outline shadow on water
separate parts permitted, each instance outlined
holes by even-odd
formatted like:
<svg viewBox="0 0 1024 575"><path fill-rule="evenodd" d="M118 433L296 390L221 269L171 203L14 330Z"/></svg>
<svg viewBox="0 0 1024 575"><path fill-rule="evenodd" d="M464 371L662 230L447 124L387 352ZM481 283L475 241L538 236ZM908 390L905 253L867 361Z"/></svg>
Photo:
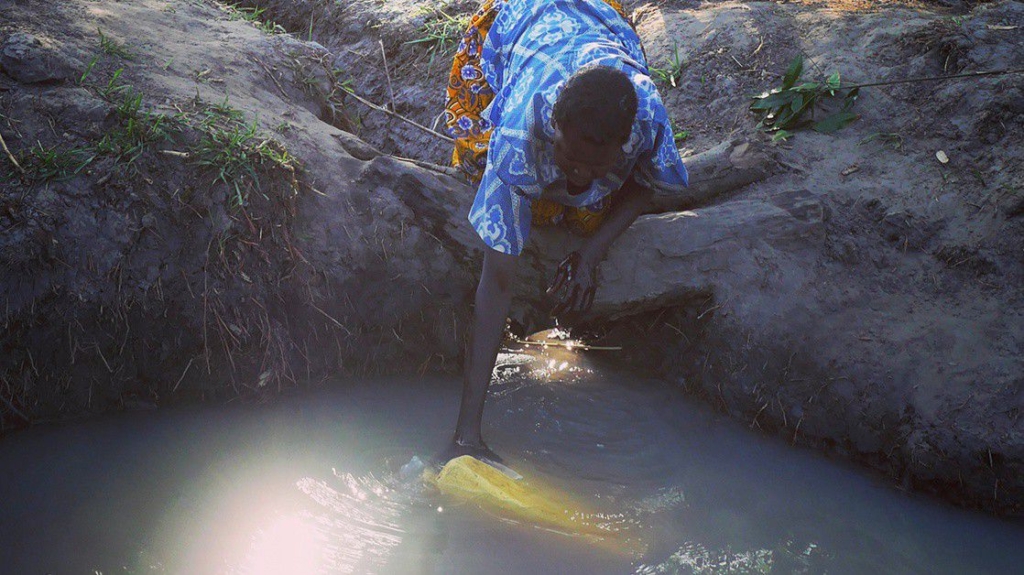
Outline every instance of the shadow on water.
<svg viewBox="0 0 1024 575"><path fill-rule="evenodd" d="M686 399L669 385L594 366L591 356L563 350L528 349L502 354L486 412L485 430L491 443L523 476L537 478L600 511L642 543L626 554L586 537L543 530L483 512L476 504L446 499L418 481L401 482L396 470L413 455L428 456L446 443L457 408L459 385L455 379L419 379L348 382L334 390L286 400L272 406L206 407L114 416L81 424L27 430L0 441L0 566L12 573L390 573L1010 573L1024 563L1024 524L967 512L898 491L875 477L758 435Z"/></svg>

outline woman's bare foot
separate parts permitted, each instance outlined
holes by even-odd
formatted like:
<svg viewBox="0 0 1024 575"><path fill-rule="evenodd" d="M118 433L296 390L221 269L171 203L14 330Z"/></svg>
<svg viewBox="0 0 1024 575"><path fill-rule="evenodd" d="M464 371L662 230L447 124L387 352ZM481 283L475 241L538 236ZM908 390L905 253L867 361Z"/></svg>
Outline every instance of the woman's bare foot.
<svg viewBox="0 0 1024 575"><path fill-rule="evenodd" d="M504 464L504 460L493 451L481 440L477 442L469 442L458 439L453 439L449 445L442 451L434 457L434 462L438 465L442 466L452 459L465 455L469 455L475 458L483 461Z"/></svg>

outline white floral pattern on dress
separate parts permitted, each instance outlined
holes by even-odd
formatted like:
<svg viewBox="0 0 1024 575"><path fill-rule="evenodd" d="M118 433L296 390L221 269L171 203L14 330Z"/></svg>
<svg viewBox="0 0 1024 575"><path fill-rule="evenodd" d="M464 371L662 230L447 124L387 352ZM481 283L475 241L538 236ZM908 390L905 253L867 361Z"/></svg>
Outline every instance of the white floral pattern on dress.
<svg viewBox="0 0 1024 575"><path fill-rule="evenodd" d="M475 221L474 225L478 233L487 245L499 252L506 253L511 253L511 243L507 240L508 230L504 211L500 205L493 204L475 214L471 212L470 220Z"/></svg>
<svg viewBox="0 0 1024 575"><path fill-rule="evenodd" d="M541 16L540 22L531 27L527 37L530 41L550 45L557 44L574 35L579 31L580 24L565 13L558 11L548 11Z"/></svg>

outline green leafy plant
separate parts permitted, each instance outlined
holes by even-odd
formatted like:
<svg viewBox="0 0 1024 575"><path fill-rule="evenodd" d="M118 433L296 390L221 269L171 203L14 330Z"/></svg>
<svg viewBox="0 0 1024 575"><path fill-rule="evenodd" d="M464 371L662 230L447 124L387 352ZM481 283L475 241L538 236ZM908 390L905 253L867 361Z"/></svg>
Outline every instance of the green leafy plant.
<svg viewBox="0 0 1024 575"><path fill-rule="evenodd" d="M218 116L230 122L240 122L244 117L243 112L232 106L229 101L229 96L225 94L225 98L221 101L210 104L204 114L206 120L206 125L213 125Z"/></svg>
<svg viewBox="0 0 1024 575"><path fill-rule="evenodd" d="M284 34L288 32L284 27L271 20L263 18L266 9L257 7L246 7L235 4L228 4L231 14L230 19L235 20L242 20L250 23L262 31L269 34Z"/></svg>
<svg viewBox="0 0 1024 575"><path fill-rule="evenodd" d="M294 172L297 161L281 144L270 138L261 138L258 134L258 123L255 119L250 123L244 123L241 112L230 108L226 101L218 106L216 110L210 109L204 115L204 119L196 126L201 135L200 140L188 151L198 165L213 169L216 173L215 182L223 182L233 190L231 203L235 208L247 205L249 192L261 189L260 174L262 168L275 167Z"/></svg>
<svg viewBox="0 0 1024 575"><path fill-rule="evenodd" d="M269 21L262 21L255 24L257 28L267 34L275 35L282 34L286 34L287 30L279 24L273 21L267 20Z"/></svg>
<svg viewBox="0 0 1024 575"><path fill-rule="evenodd" d="M851 110L859 95L859 87L843 88L839 72L835 72L822 81L798 83L803 72L804 57L798 56L793 61L785 73L782 86L754 97L749 109L760 116L758 127L774 134L773 140L783 140L791 136L794 130L809 127L821 133L832 133L845 127L860 117ZM817 121L814 120L814 111L823 100L837 96L842 98L840 109Z"/></svg>
<svg viewBox="0 0 1024 575"><path fill-rule="evenodd" d="M680 56L678 42L673 47L673 54L666 67L651 67L650 71L653 78L660 83L668 85L673 88L676 88L681 80L683 70L688 63Z"/></svg>
<svg viewBox="0 0 1024 575"><path fill-rule="evenodd" d="M342 80L336 80L336 87L346 93L355 93L354 81L350 78ZM335 78L338 78L342 72L339 70L335 70Z"/></svg>
<svg viewBox="0 0 1024 575"><path fill-rule="evenodd" d="M97 29L100 40L100 48L105 54L115 56L125 60L134 60L136 56L128 47L126 44L119 43L115 40L105 35L100 28Z"/></svg>
<svg viewBox="0 0 1024 575"><path fill-rule="evenodd" d="M79 85L83 85L88 78L98 61L100 57L98 56L94 56L87 65L85 69L80 77L77 82Z"/></svg>
<svg viewBox="0 0 1024 575"><path fill-rule="evenodd" d="M241 20L249 22L259 22L266 9L257 7L246 7L236 3L227 3L231 13L230 18L232 20Z"/></svg>
<svg viewBox="0 0 1024 575"><path fill-rule="evenodd" d="M123 75L123 67L114 72L106 85L98 88L99 95L105 99L110 100L123 92L132 89L129 85L120 83L121 76Z"/></svg>
<svg viewBox="0 0 1024 575"><path fill-rule="evenodd" d="M674 143L678 144L688 139L690 135L690 131L683 129L678 126L674 120L670 120L670 125L672 130Z"/></svg>
<svg viewBox="0 0 1024 575"><path fill-rule="evenodd" d="M124 92L122 101L114 108L120 121L117 127L107 132L94 148L97 154L111 156L124 165L131 168L136 160L153 144L170 139L171 135L171 121L166 116L142 110L142 93L129 86Z"/></svg>
<svg viewBox="0 0 1024 575"><path fill-rule="evenodd" d="M21 162L30 178L37 181L66 180L76 175L80 172L94 160L95 154L91 149L79 147L69 148L63 148L55 146L45 147L37 141L37 145L29 149L27 153L21 158Z"/></svg>

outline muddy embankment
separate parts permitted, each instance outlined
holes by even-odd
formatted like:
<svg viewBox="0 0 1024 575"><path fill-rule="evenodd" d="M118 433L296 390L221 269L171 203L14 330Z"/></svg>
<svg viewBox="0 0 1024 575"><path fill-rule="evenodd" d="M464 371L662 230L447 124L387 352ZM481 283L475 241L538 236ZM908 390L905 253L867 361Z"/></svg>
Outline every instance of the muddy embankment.
<svg viewBox="0 0 1024 575"><path fill-rule="evenodd" d="M70 414L156 405L196 396L261 400L329 374L457 369L480 252L464 217L473 190L426 164L444 164L449 145L425 129L364 105L353 94L430 128L439 114L452 33L475 5L402 2L258 2L259 17L211 2L140 0L133 2L12 3L0 8L0 132L11 153L3 158L0 254L3 325L0 394L4 429ZM783 143L768 142L747 110L749 96L778 85L793 56L807 56L807 82L840 70L844 82L863 83L1006 69L1024 60L1024 4L1002 1L952 12L940 7L657 2L629 5L680 133L680 146L698 175L690 197L659 203L666 212L645 216L625 234L604 263L591 329L628 349L619 358L678 382L681 388L767 433L869 464L908 488L933 492L961 504L1016 514L1024 503L1024 297L1024 168L1024 76L1002 75L863 88L855 107L860 119L833 135L800 130ZM546 230L524 258L516 316L529 327L545 327L539 288L575 240Z"/></svg>
<svg viewBox="0 0 1024 575"><path fill-rule="evenodd" d="M342 91L323 51L283 35L271 35L215 2L120 2L4 5L3 12L2 134L12 156L3 158L2 234L3 400L5 426L115 407L143 407L184 397L263 398L327 374L422 370L451 367L461 348L458 338L467 317L466 291L471 282L467 232L454 225L462 218L431 207L430 195L448 194L455 183L382 155L338 127L349 124L330 93Z"/></svg>

